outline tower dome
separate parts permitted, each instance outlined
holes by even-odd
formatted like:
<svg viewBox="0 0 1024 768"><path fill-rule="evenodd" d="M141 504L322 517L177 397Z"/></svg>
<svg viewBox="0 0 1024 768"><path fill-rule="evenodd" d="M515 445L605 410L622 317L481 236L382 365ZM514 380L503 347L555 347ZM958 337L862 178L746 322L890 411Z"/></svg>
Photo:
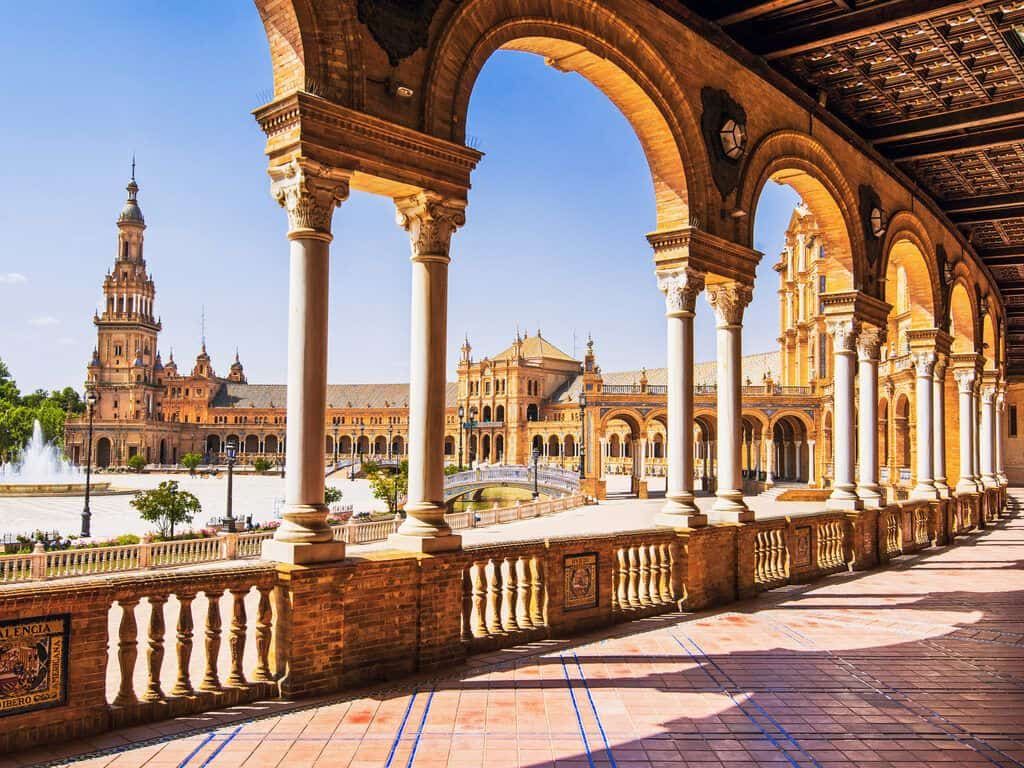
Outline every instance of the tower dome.
<svg viewBox="0 0 1024 768"><path fill-rule="evenodd" d="M141 209L138 204L137 197L139 187L135 179L135 161L133 155L132 166L132 172L130 181L126 188L129 195L118 218L119 223L133 223L144 225L144 218Z"/></svg>

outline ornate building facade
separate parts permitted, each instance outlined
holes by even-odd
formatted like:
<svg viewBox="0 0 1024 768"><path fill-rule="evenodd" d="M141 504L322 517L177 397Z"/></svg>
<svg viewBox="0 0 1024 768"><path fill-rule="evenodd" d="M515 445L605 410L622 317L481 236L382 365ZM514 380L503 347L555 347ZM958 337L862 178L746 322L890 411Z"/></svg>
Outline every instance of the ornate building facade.
<svg viewBox="0 0 1024 768"><path fill-rule="evenodd" d="M538 331L534 336L516 334L510 346L492 357L475 358L468 337L461 348L456 381L446 384L443 453L447 464L528 464L536 452L538 461L577 470L586 451L594 451L592 486L603 497L609 477L628 476L630 492L644 498L650 478L664 478L668 471L668 368L603 372L590 340L582 361L557 348ZM237 352L226 376L218 375L203 340L191 369L180 371L172 353L165 364L157 347L162 323L154 313L156 291L143 256L145 221L138 203L138 186L132 177L119 218L115 261L103 281L103 307L94 317L98 340L87 370L86 387L98 395L94 421L93 462L100 467L124 465L136 453L155 465L175 465L185 453L200 453L208 463L223 462L225 445L236 444L242 464L263 458L278 466L285 460L287 386L249 383ZM833 345L827 325L828 264L824 232L810 210L800 205L792 214L778 262L780 323L779 352L745 356L742 361L740 470L745 493L787 481L825 489L833 483ZM887 322L886 343L878 343L879 400L877 404L878 484L887 497L907 497L916 483L917 430L913 428L918 396L913 355L916 342L938 344L952 354L956 346L951 334L915 331L912 280L915 253L903 248L890 259L886 295L893 308ZM405 383L328 385L323 434L326 463L360 457L383 459L406 457L409 440L409 386ZM718 420L715 362L694 365L692 471L697 489L716 489ZM85 461L87 422L84 417L67 421L66 450L75 463ZM937 388L948 362L936 361L932 377L944 406L957 408L956 388ZM1010 441L1017 439L1016 404L1012 402L1004 425ZM1017 451L1010 443L1011 472ZM934 478L945 486L945 471Z"/></svg>

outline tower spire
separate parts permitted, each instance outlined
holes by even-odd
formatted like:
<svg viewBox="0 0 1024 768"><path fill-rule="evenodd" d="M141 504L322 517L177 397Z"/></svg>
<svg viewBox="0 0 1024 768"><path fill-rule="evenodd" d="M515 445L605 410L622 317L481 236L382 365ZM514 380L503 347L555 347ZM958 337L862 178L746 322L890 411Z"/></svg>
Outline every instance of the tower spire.
<svg viewBox="0 0 1024 768"><path fill-rule="evenodd" d="M202 354L206 354L206 330L205 307L205 303L201 307L201 348Z"/></svg>
<svg viewBox="0 0 1024 768"><path fill-rule="evenodd" d="M131 171L131 181L135 183L135 177L136 159L134 151L132 154Z"/></svg>

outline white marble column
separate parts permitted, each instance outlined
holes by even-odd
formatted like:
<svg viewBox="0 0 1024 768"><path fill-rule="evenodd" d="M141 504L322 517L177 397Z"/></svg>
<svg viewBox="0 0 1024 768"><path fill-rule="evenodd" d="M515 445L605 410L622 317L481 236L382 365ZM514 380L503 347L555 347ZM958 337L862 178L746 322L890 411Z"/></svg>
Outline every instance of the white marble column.
<svg viewBox="0 0 1024 768"><path fill-rule="evenodd" d="M775 479L773 474L774 458L773 454L775 450L774 442L772 438L764 438L766 465L766 485L770 487L774 485Z"/></svg>
<svg viewBox="0 0 1024 768"><path fill-rule="evenodd" d="M814 450L815 446L815 440L809 438L808 443L808 478L807 483L809 487L814 487L816 483L815 464L815 454Z"/></svg>
<svg viewBox="0 0 1024 768"><path fill-rule="evenodd" d="M937 499L938 495L933 476L933 406L932 402L934 366L936 361L935 351L914 351L913 358L916 374L915 384L916 418L916 483L910 494L912 499Z"/></svg>
<svg viewBox="0 0 1024 768"><path fill-rule="evenodd" d="M743 500L740 465L742 357L742 319L744 310L752 298L752 287L735 283L722 283L707 288L706 293L708 301L715 313L716 319L718 449L717 454L718 463L716 499L712 508L719 522L750 522L755 518Z"/></svg>
<svg viewBox="0 0 1024 768"><path fill-rule="evenodd" d="M795 468L795 476L793 480L800 481L803 475L803 468L802 451L803 441L795 441L794 444Z"/></svg>
<svg viewBox="0 0 1024 768"><path fill-rule="evenodd" d="M995 433L995 403L996 389L994 384L984 383L981 390L981 423L980 446L980 465L982 481L984 488L997 488L998 484L995 473L994 451Z"/></svg>
<svg viewBox="0 0 1024 768"><path fill-rule="evenodd" d="M981 460L980 456L981 442L980 428L981 424L981 389L982 383L981 374L977 373L972 392L972 417L971 421L972 437L972 475L977 491L981 492L984 488L981 476Z"/></svg>
<svg viewBox="0 0 1024 768"><path fill-rule="evenodd" d="M290 249L288 331L287 420L285 503L282 513L283 521L272 539L263 543L263 558L296 564L344 559L345 544L333 541L333 532L325 520L329 509L324 502L325 445L323 427L326 418L329 257L333 211L349 195L348 174L299 159L270 170L272 194L288 213Z"/></svg>
<svg viewBox="0 0 1024 768"><path fill-rule="evenodd" d="M792 480L792 470L790 458L790 447L792 446L792 442L783 440L781 444L781 463L783 470L783 478L788 481Z"/></svg>
<svg viewBox="0 0 1024 768"><path fill-rule="evenodd" d="M1004 459L1006 426L1005 422L1006 416L1005 393L1006 387L1005 382L1000 382L997 392L996 411L995 459L996 467L996 476L1000 485L1004 486L1008 485L1008 478L1005 472Z"/></svg>
<svg viewBox="0 0 1024 768"><path fill-rule="evenodd" d="M833 490L827 502L827 508L835 510L856 510L862 508L862 501L857 497L854 479L854 390L856 346L859 324L852 318L827 320L827 329L833 340L834 363L833 406L833 421L834 471Z"/></svg>
<svg viewBox="0 0 1024 768"><path fill-rule="evenodd" d="M599 480L605 480L605 461L607 457L608 448L607 439L602 436L599 440L599 448L600 450L598 460L598 474Z"/></svg>
<svg viewBox="0 0 1024 768"><path fill-rule="evenodd" d="M389 537L389 543L396 548L422 552L434 552L461 548L461 537L453 534L444 519L444 461L443 450L446 398L447 301L450 239L455 230L465 222L465 201L444 198L431 192L423 192L396 201L399 224L410 234L412 270L408 452L409 469L406 518L397 532Z"/></svg>
<svg viewBox="0 0 1024 768"><path fill-rule="evenodd" d="M933 413L933 469L935 485L940 498L949 498L951 494L946 475L945 436L945 376L948 359L944 356L939 356L934 367L932 403Z"/></svg>
<svg viewBox="0 0 1024 768"><path fill-rule="evenodd" d="M859 451L859 474L856 492L866 508L880 508L883 504L878 475L878 433L877 429L878 377L879 353L885 337L884 329L864 325L857 341L858 359L859 399L858 441Z"/></svg>
<svg viewBox="0 0 1024 768"><path fill-rule="evenodd" d="M694 382L693 321L697 296L704 286L704 275L689 269L658 275L658 287L665 294L667 327L667 463L666 500L656 523L677 527L692 527L707 524L707 517L695 506L693 490L694 474L692 445L693 439L693 394Z"/></svg>
<svg viewBox="0 0 1024 768"><path fill-rule="evenodd" d="M970 423L973 419L973 399L972 395L976 373L975 369L959 368L954 370L954 377L958 386L959 412L959 454L960 476L955 489L958 495L976 493L978 489L974 481L972 468L974 451L972 430Z"/></svg>

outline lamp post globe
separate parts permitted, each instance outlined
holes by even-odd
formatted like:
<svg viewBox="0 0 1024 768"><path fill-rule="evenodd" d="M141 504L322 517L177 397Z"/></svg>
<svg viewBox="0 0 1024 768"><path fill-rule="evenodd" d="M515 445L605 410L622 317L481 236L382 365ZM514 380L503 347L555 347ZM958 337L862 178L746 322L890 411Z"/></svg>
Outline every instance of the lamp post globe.
<svg viewBox="0 0 1024 768"><path fill-rule="evenodd" d="M91 470L92 460L94 412L99 399L99 393L93 388L89 388L85 396L88 420L86 460L86 485L83 510L81 514L81 538L87 538L91 537L91 513L90 504L91 482Z"/></svg>

